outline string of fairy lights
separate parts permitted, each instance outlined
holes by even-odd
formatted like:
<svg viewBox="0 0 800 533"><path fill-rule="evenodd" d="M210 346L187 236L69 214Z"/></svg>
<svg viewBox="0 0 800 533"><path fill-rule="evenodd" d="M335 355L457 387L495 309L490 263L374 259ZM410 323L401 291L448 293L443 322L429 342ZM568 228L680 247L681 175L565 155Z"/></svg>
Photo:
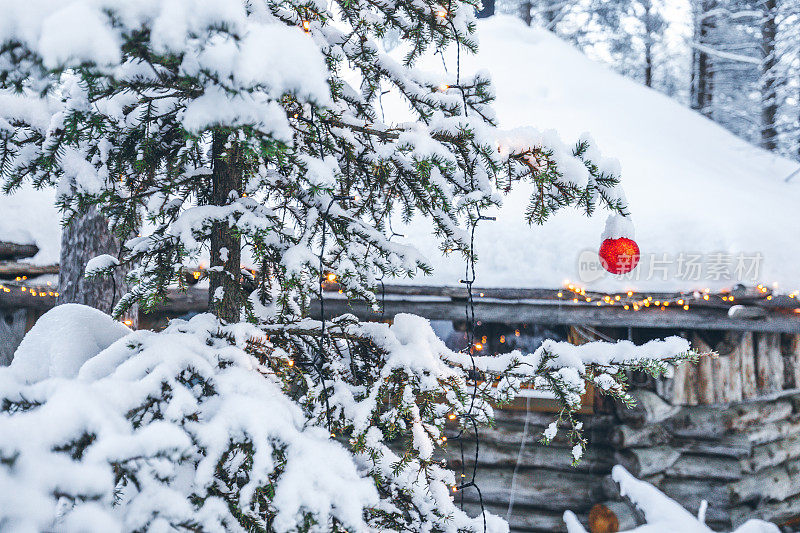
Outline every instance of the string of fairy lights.
<svg viewBox="0 0 800 533"><path fill-rule="evenodd" d="M736 296L732 289L723 289L715 293L709 288L684 293L648 295L632 290L618 293L607 293L590 291L574 282L565 280L563 289L556 293L557 298L566 301L570 301L575 304L588 304L600 307L605 306L613 306L634 312L641 311L651 308L665 310L669 308L688 311L693 307L709 307L716 302L725 305L734 305L739 299L748 303L759 300L772 301L777 294L777 283L773 283L772 289L762 284L755 286L754 290L741 296ZM791 299L799 302L800 290L795 290L784 295ZM794 313L800 313L800 309L795 308Z"/></svg>

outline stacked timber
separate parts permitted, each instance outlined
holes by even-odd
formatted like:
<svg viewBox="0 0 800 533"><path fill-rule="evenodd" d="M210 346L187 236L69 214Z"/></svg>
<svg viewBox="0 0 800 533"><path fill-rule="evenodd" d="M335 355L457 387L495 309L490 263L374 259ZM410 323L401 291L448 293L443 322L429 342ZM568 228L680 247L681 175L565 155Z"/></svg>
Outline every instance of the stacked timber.
<svg viewBox="0 0 800 533"><path fill-rule="evenodd" d="M634 475L649 482L695 514L704 500L708 501L707 524L717 530L730 530L750 518L762 518L790 528L800 524L800 505L800 390L786 390L741 401L700 405L672 405L652 390L633 390L637 403L632 410L618 404L605 412L580 414L590 444L580 464L572 467L570 446L564 431L559 432L548 447L538 442L555 413L521 409L496 410L496 427L481 430L476 481L486 510L509 520L513 531L528 532L564 531L563 512L571 509L592 532L626 530L642 523L643 517L625 501L609 477L614 464L622 464ZM448 466L465 473L464 483L471 480L475 454L474 439L449 442ZM468 487L454 494L457 502L464 500L464 508L475 515L480 510L478 490Z"/></svg>
<svg viewBox="0 0 800 533"><path fill-rule="evenodd" d="M572 467L571 447L566 438L566 431L559 431L548 447L539 442L545 429L556 417L552 412L537 412L532 410L495 410L496 427L480 430L478 467L475 480L487 511L509 520L512 530L521 531L551 532L565 530L562 516L565 510L572 510L585 522L593 504L604 499L603 480L614 464L614 450L608 439L616 422L615 415L579 415L590 444L581 462ZM448 463L458 474L464 467L465 481L471 481L475 453L474 440L467 437L462 443L450 440ZM480 511L479 496L476 489L469 487L455 493L456 503L463 500L465 510L474 515ZM461 444L463 444L463 464L461 458Z"/></svg>
<svg viewBox="0 0 800 533"><path fill-rule="evenodd" d="M800 387L800 347L797 334L765 332L730 332L724 333L720 340L712 344L702 332L694 332L691 337L692 346L702 352L716 352L714 357L702 357L697 364L684 364L677 368L672 377L659 382L656 389L663 398L673 405L704 405L728 403L751 399Z"/></svg>
<svg viewBox="0 0 800 533"><path fill-rule="evenodd" d="M650 482L696 515L702 500L708 501L707 524L720 530L735 527L750 518L762 518L791 528L800 514L800 392L789 392L728 404L685 406L680 407L669 405L652 391L636 391L638 404L633 410L618 409L618 423L608 439L615 450L615 460L636 476ZM606 491L618 509L621 499Z"/></svg>

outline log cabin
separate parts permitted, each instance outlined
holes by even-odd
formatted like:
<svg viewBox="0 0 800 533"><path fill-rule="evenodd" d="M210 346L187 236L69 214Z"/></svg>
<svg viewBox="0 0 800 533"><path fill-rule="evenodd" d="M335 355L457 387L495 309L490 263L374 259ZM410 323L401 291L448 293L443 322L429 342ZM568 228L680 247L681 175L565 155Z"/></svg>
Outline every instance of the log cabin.
<svg viewBox="0 0 800 533"><path fill-rule="evenodd" d="M570 508L594 533L631 528L644 520L608 478L612 465L621 463L696 514L706 500L706 522L716 530L730 529L753 517L774 521L787 530L800 528L800 269L800 249L797 245L799 184L788 180L798 165L753 147L693 112L594 63L552 35L500 16L481 22L482 52L465 60L465 69L490 67L497 87L497 113L503 128L531 124L576 138L589 129L603 152L618 157L643 259L632 277L613 277L597 269L596 252L603 221L563 211L542 227L530 227L523 221L531 185L519 184L490 221L482 222L476 231L477 275L473 291L477 337L486 353L535 349L544 337L578 342L629 339L637 343L673 334L687 336L698 349L716 352L659 380L629 375L638 402L632 410L609 402L595 391L587 391L580 414L590 443L582 462L573 468L568 445L560 432L549 447L538 442L553 416L554 401L529 390L512 405L496 411L496 427L481 432L477 481L487 509L509 519L513 532L564 531L563 512ZM25 330L56 301L57 219L38 196L34 206L17 197L17 215L9 223L9 198L0 201L0 238L14 251L0 260L0 363L8 361ZM381 291L382 312L342 299L333 283L326 287L326 314L353 313L365 320L390 320L398 313L414 313L429 318L440 337L453 349L464 348L466 289L459 281L464 271L463 259L440 251L424 220L397 221L398 240L416 246L432 267L433 275L420 280L387 280ZM174 291L165 307L140 317L140 326L158 329L169 319L204 311L208 297L201 281L184 292ZM54 224L34 236L38 252L31 257L30 240L9 238L8 225L29 226L32 212ZM458 496L473 512L478 510L476 491L467 488ZM536 65L537 78L518 83L519 65ZM466 466L454 455L448 459L454 468Z"/></svg>

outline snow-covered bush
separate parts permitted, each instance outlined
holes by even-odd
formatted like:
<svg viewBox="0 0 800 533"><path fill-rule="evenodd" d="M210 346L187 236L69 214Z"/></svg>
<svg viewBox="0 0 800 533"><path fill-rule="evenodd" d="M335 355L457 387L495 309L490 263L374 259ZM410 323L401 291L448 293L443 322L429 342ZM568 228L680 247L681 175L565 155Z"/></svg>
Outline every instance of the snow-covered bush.
<svg viewBox="0 0 800 533"><path fill-rule="evenodd" d="M642 512L647 524L626 531L641 533L663 533L670 532L693 533L714 533L704 522L705 509L701 506L700 517L695 517L676 502L662 493L651 484L637 479L628 472L624 467L617 465L612 470L612 477L619 485L621 495L625 497ZM780 533L778 527L774 524L760 520L750 519L731 533ZM564 516L568 533L587 533L573 512L567 511Z"/></svg>
<svg viewBox="0 0 800 533"><path fill-rule="evenodd" d="M393 325L365 324L345 315L329 326L334 346L325 371L330 376L325 389L303 367L312 363L282 349L272 339L286 335L307 336L318 325L308 320L269 331L249 324L224 325L208 314L173 323L163 332L138 331L123 337L86 361L74 377L50 376L29 383L14 366L0 370L0 525L17 530L174 531L271 531L396 528L401 522L416 530L450 531L483 530L483 517L469 517L453 503L454 473L439 464L436 451L446 446L446 425L453 414L462 424L486 423L493 413L489 404L510 398L522 381L534 381L543 388L571 395L566 401L575 408L586 379L606 388L617 364L647 358L664 359L688 349L684 340L673 338L636 348L624 342L604 351L591 344L579 347L549 342L533 354L512 353L502 357L474 357L474 367L486 378L476 389L468 381L473 362L467 354L449 351L423 318L399 314ZM502 531L507 527L501 519L486 514L488 531ZM28 347L50 333L41 327L28 335ZM67 311L78 316L100 312L72 305ZM100 335L112 335L117 326L109 319ZM323 428L329 416L337 441ZM27 350L21 352L29 368L35 361ZM48 365L47 352L41 353L40 363ZM395 444L407 439L400 455ZM64 315L64 306L49 313ZM55 322L44 315L43 324Z"/></svg>

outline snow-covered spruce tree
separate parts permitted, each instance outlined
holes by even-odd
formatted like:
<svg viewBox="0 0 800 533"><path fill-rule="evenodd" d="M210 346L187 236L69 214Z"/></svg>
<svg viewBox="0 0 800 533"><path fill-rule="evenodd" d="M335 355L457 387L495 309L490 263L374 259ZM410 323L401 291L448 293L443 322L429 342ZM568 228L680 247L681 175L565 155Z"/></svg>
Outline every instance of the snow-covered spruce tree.
<svg viewBox="0 0 800 533"><path fill-rule="evenodd" d="M125 334L71 308L59 308L31 334L10 367L0 373L0 524L29 529L243 531L505 531L505 522L488 514L470 518L451 501L457 477L440 463L450 422L468 430L491 422L491 404L507 401L525 382L557 394L579 459L584 442L573 416L586 382L626 402L624 369L664 372L669 362L688 355L687 343L677 337L644 345L544 343L535 353L484 357L448 350L422 318L400 314L391 326L343 316L324 322L308 318L323 277L334 273L345 295L378 304L373 291L380 278L429 270L412 246L391 240L390 216L427 216L443 245L473 259L469 229L517 180L536 183L528 215L532 223L543 223L554 210L571 205L590 213L599 203L624 221L628 208L612 167L585 138L572 146L532 129L498 132L491 109L492 87L487 76L455 73L448 81L429 76L413 67L422 54L451 46L464 53L475 49L473 2L340 0L335 3L261 0L83 1L37 0L0 6L0 170L10 190L26 179L38 186L58 186L60 203L67 214L96 206L122 237L139 227L142 234L126 241L122 262L133 266L117 314L136 301L147 309L163 299L169 286L183 284L182 269L204 249L209 252L210 314L172 323L165 331ZM75 326L102 340L70 350L70 363L57 370L36 361L64 348L69 338L47 338ZM403 95L416 121L385 124L376 109L385 90ZM399 62L384 54L375 41L391 30L400 35L408 54ZM94 274L114 268L117 260L100 256L86 268ZM242 272L243 252L258 268Z"/></svg>

